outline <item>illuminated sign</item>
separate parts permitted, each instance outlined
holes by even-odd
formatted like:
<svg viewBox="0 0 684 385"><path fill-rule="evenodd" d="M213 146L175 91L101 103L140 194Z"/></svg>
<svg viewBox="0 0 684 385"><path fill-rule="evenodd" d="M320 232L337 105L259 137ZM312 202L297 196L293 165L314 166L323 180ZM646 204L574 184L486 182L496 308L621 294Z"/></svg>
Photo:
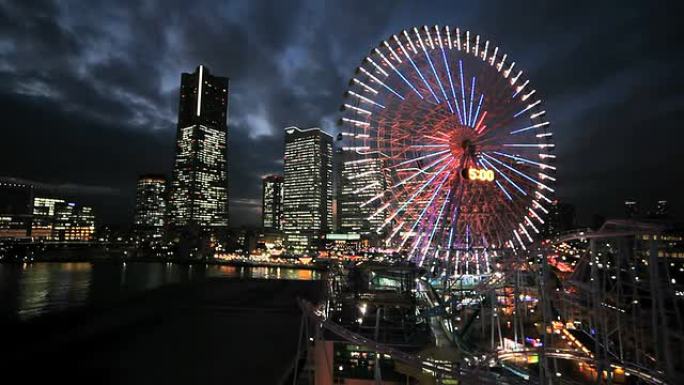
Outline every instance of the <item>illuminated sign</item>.
<svg viewBox="0 0 684 385"><path fill-rule="evenodd" d="M480 169L476 168L468 168L461 171L461 176L465 179L474 181L493 182L495 177L493 170Z"/></svg>

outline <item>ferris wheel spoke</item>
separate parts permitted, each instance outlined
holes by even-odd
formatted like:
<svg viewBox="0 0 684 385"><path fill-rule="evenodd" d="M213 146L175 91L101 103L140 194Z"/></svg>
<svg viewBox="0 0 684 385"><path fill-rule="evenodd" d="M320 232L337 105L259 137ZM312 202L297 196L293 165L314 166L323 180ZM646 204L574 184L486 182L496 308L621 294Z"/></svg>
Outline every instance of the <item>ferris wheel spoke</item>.
<svg viewBox="0 0 684 385"><path fill-rule="evenodd" d="M416 32L418 35L420 44L424 54L432 70L432 72L438 84L443 96L446 103L451 113L454 114L454 111L448 98L442 83L429 54L425 46L420 38L420 35L417 30ZM426 25L424 29L426 33L431 44L431 49L434 49L433 43ZM441 46L441 40L440 43Z"/></svg>
<svg viewBox="0 0 684 385"><path fill-rule="evenodd" d="M388 169L394 168L414 162L432 157L444 154L450 152L450 150L442 150L444 151L440 151L421 156L403 161L395 165L388 167ZM443 157L442 160L446 159L448 157Z"/></svg>
<svg viewBox="0 0 684 385"><path fill-rule="evenodd" d="M486 153L481 154L512 171L518 175L524 178L540 187L545 189L551 192L554 192L554 190L548 186L537 180L518 170L513 167Z"/></svg>
<svg viewBox="0 0 684 385"><path fill-rule="evenodd" d="M436 177L442 173L453 161L452 159L441 167L433 176L429 179L416 191L412 194L408 200L401 204L399 208L392 213L383 223L377 232L379 232L390 222L409 204L429 185L433 182ZM370 219L375 216L389 207L389 203L387 206L382 207L367 219Z"/></svg>
<svg viewBox="0 0 684 385"><path fill-rule="evenodd" d="M468 119L467 125L471 127L473 126L472 118L473 116L473 101L475 93L476 78L474 75L472 78L470 93L470 99L469 106Z"/></svg>
<svg viewBox="0 0 684 385"><path fill-rule="evenodd" d="M459 108L452 77L446 54L440 34L439 30L440 29L436 28L440 49L442 57L447 74L452 95L460 123L464 125L464 121ZM451 36L447 25L446 32L447 30L449 48L451 49ZM448 97L445 92L444 96L447 101L449 101ZM453 108L452 113L453 115Z"/></svg>
<svg viewBox="0 0 684 385"><path fill-rule="evenodd" d="M464 124L467 124L468 120L468 118L466 108L465 84L464 82L463 61L459 59L460 80L461 84L462 103L464 118Z"/></svg>
<svg viewBox="0 0 684 385"><path fill-rule="evenodd" d="M445 176L437 187L435 187L434 192L416 220L408 233L405 234L399 247L403 247L405 243L410 236L415 230L420 223L423 217L427 211L432 205L436 196L437 196L439 192L442 188L444 184L444 182L448 179L451 174L451 169L445 175Z"/></svg>
<svg viewBox="0 0 684 385"><path fill-rule="evenodd" d="M534 165L538 166L541 170L547 169L556 170L556 167L543 163L530 160L521 156L509 154L503 152L495 151L494 151L489 154L494 154L525 163Z"/></svg>
<svg viewBox="0 0 684 385"><path fill-rule="evenodd" d="M371 73L364 68L360 66L360 71L377 83L383 86L383 87L391 92L402 100L405 100L405 98L391 87L386 84Z"/></svg>
<svg viewBox="0 0 684 385"><path fill-rule="evenodd" d="M482 123L477 121L478 118L480 110L484 99L484 95L485 94L481 93L475 114L471 122L471 127L475 128L477 130L478 123L480 124Z"/></svg>
<svg viewBox="0 0 684 385"><path fill-rule="evenodd" d="M518 190L522 195L526 196L528 195L526 191L524 190L509 178L506 174L502 172L495 166L485 158L481 158L483 162L493 169L500 175L510 184Z"/></svg>
<svg viewBox="0 0 684 385"><path fill-rule="evenodd" d="M551 123L547 122L544 122L532 125L519 129L510 132L511 136L512 135L524 132L538 128L544 127L549 125Z"/></svg>
<svg viewBox="0 0 684 385"><path fill-rule="evenodd" d="M431 233L425 246L423 249L421 258L419 266L422 266L423 262L431 244L434 237L437 229L441 221L444 210L446 206L449 202L449 197L451 192L450 188L445 195L445 197L441 206L437 217L434 223L433 222Z"/></svg>
<svg viewBox="0 0 684 385"><path fill-rule="evenodd" d="M381 58L399 77L418 95L420 99L424 99L424 97L420 93L413 85L385 56L379 49L375 48L374 52L376 52ZM373 63L375 62L370 61Z"/></svg>
<svg viewBox="0 0 684 385"><path fill-rule="evenodd" d="M393 189L397 187L401 186L405 184L419 175L425 173L430 169L442 162L450 158L453 158L451 154L449 154L439 159L427 166L419 170L410 176L404 179L398 183L390 187Z"/></svg>

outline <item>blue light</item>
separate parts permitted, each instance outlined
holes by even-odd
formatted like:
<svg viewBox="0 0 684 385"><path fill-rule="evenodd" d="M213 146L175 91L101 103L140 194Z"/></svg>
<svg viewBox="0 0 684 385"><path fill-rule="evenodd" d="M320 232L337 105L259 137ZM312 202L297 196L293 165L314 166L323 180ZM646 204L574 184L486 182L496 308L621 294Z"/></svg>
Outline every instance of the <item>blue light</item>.
<svg viewBox="0 0 684 385"><path fill-rule="evenodd" d="M464 82L463 69L463 65L462 60L459 60L460 75L461 85L462 96L463 110L462 110L464 115L466 114L466 110L465 91ZM467 122L467 116L464 116L464 125L466 120Z"/></svg>
<svg viewBox="0 0 684 385"><path fill-rule="evenodd" d="M430 56L424 46L423 45L423 50L426 57L429 63L435 78L437 81L443 95L447 103L448 107L452 114L454 114L453 108L452 108L447 96L440 79L436 72L436 70L430 57Z"/></svg>
<svg viewBox="0 0 684 385"><path fill-rule="evenodd" d="M416 65L415 63L410 56L407 56L413 67L423 81L426 86L429 90L432 95L435 99L439 105L440 101L434 92L425 78L422 73Z"/></svg>
<svg viewBox="0 0 684 385"><path fill-rule="evenodd" d="M485 95L481 94L480 98L472 124L472 125L474 128L477 123L477 119L479 115L480 110L483 102L483 98L484 96Z"/></svg>
<svg viewBox="0 0 684 385"><path fill-rule="evenodd" d="M526 196L528 194L510 179L507 175L503 173L496 167L490 162L486 159L482 158L482 161L485 162L507 181L507 182L513 186L522 194Z"/></svg>
<svg viewBox="0 0 684 385"><path fill-rule="evenodd" d="M471 91L469 107L469 116L468 125L472 127L473 124L472 119L473 114L472 114L474 94L475 89L476 77L473 76L471 84Z"/></svg>
<svg viewBox="0 0 684 385"><path fill-rule="evenodd" d="M455 105L461 124L465 124L464 123L458 104L458 101L456 96L451 73L450 74L450 69L446 55L443 47L441 47L444 64L448 74L450 86L455 103Z"/></svg>

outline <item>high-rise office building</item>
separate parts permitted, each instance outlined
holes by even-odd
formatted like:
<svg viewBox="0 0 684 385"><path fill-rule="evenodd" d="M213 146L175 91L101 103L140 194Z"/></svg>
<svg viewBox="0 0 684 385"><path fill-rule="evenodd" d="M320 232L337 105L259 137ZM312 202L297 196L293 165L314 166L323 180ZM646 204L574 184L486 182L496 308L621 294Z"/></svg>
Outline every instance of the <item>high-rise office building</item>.
<svg viewBox="0 0 684 385"><path fill-rule="evenodd" d="M286 246L296 252L310 250L319 246L323 243L325 234L332 226L332 159L333 155L332 142L332 137L318 128L300 129L296 127L287 127L285 131L283 222L283 228L285 235Z"/></svg>
<svg viewBox="0 0 684 385"><path fill-rule="evenodd" d="M144 175L139 177L136 189L136 202L134 224L138 232L160 234L166 223L166 177L157 175Z"/></svg>
<svg viewBox="0 0 684 385"><path fill-rule="evenodd" d="M8 182L0 182L0 238L24 238L30 236L32 211L33 190L33 186L27 184Z"/></svg>
<svg viewBox="0 0 684 385"><path fill-rule="evenodd" d="M550 205L548 215L546 216L546 220L542 227L544 236L554 236L566 231L575 229L576 225L576 217L574 205L556 200Z"/></svg>
<svg viewBox="0 0 684 385"><path fill-rule="evenodd" d="M32 235L33 238L52 240L53 238L53 231L55 219L56 208L61 207L66 202L62 199L41 197L34 197L33 208Z"/></svg>
<svg viewBox="0 0 684 385"><path fill-rule="evenodd" d="M283 176L279 175L270 175L262 178L262 226L267 229L282 230L283 204Z"/></svg>
<svg viewBox="0 0 684 385"><path fill-rule="evenodd" d="M54 209L53 226L51 239L62 241L90 241L94 239L95 225L95 217L92 208L88 206L83 206L70 202L61 202L55 204Z"/></svg>
<svg viewBox="0 0 684 385"><path fill-rule="evenodd" d="M354 151L344 151L340 150L338 154L339 163L338 198L337 196L339 223L339 231L343 233L358 233L364 235L380 227L385 219L384 213L369 218L377 209L382 202L383 195L387 186L387 180L383 172L382 158L379 154L375 156L361 155Z"/></svg>
<svg viewBox="0 0 684 385"><path fill-rule="evenodd" d="M194 225L206 230L227 227L229 222L228 209L227 138L228 78L211 75L207 68L200 64L194 73L182 73L181 80L175 161L169 199L171 225L178 227Z"/></svg>

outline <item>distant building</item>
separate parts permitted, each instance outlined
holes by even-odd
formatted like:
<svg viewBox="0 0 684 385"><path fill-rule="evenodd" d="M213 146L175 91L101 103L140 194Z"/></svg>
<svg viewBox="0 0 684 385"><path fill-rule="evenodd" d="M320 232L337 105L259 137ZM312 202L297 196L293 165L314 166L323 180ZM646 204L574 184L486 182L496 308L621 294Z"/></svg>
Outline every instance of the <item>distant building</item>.
<svg viewBox="0 0 684 385"><path fill-rule="evenodd" d="M374 216L369 219L383 201L383 195L387 185L387 180L383 172L383 161L380 156L361 155L354 151L338 151L339 166L338 199L339 233L357 233L365 235L380 227L385 219L384 214Z"/></svg>
<svg viewBox="0 0 684 385"><path fill-rule="evenodd" d="M656 210L655 208L654 216L657 218L668 218L670 213L670 206L668 201L666 200L658 200L656 206Z"/></svg>
<svg viewBox="0 0 684 385"><path fill-rule="evenodd" d="M625 213L628 219L629 218L635 218L640 215L639 214L639 206L637 201L631 200L626 200L624 203Z"/></svg>
<svg viewBox="0 0 684 385"><path fill-rule="evenodd" d="M574 205L567 203L558 201L554 201L552 205L549 208L549 212L546 218L546 221L544 225L544 229L547 236L551 236L574 229L576 226L576 217Z"/></svg>
<svg viewBox="0 0 684 385"><path fill-rule="evenodd" d="M4 182L0 182L0 238L25 238L30 236L31 228L32 207L33 193L33 186L27 184Z"/></svg>
<svg viewBox="0 0 684 385"><path fill-rule="evenodd" d="M262 178L262 225L264 229L282 230L283 206L283 184L284 178L280 175L270 175Z"/></svg>
<svg viewBox="0 0 684 385"><path fill-rule="evenodd" d="M94 239L95 225L95 217L92 208L88 206L80 206L75 203L68 202L56 203L55 208L52 235L52 240L67 241L90 241Z"/></svg>
<svg viewBox="0 0 684 385"><path fill-rule="evenodd" d="M332 218L332 137L318 128L300 129L296 127L287 127L285 131L284 186L283 213L284 217L283 228L286 238L286 247L295 252L301 252L320 247L324 244L324 237L333 225Z"/></svg>
<svg viewBox="0 0 684 385"><path fill-rule="evenodd" d="M227 115L229 78L213 76L206 67L199 65L194 73L182 73L181 80L175 161L170 192L170 223L177 228L193 224L204 230L226 228L229 222L228 207L227 142Z"/></svg>
<svg viewBox="0 0 684 385"><path fill-rule="evenodd" d="M34 197L33 210L32 237L36 239L41 239L52 240L55 221L56 208L62 207L66 202L62 199L39 197Z"/></svg>
<svg viewBox="0 0 684 385"><path fill-rule="evenodd" d="M136 190L136 202L134 223L136 230L144 232L151 232L159 234L166 223L166 178L158 175L142 175L138 180Z"/></svg>
<svg viewBox="0 0 684 385"><path fill-rule="evenodd" d="M95 227L95 216L92 208L88 206L82 206L72 202L68 202L62 199L39 197L35 197L33 201L32 237L35 239L41 239L57 241L91 241L94 239Z"/></svg>

